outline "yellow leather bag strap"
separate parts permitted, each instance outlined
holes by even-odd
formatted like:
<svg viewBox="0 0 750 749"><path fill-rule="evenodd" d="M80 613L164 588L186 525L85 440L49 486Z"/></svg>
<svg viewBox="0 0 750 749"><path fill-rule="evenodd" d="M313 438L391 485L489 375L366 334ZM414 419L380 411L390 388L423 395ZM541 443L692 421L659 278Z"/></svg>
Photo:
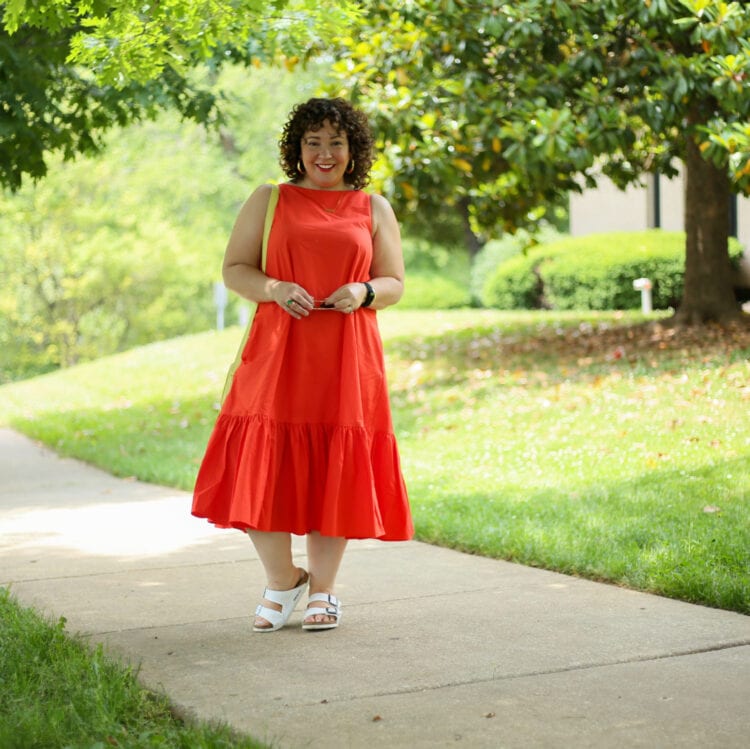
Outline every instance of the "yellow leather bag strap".
<svg viewBox="0 0 750 749"><path fill-rule="evenodd" d="M261 256L261 270L265 273L267 257L268 243L276 207L279 197L279 187L273 184L271 191L265 217ZM231 387L234 375L241 362L242 354L246 345L254 319L257 308L257 304L253 304L250 314L249 320L240 345L234 361L229 369L224 386L221 400L224 401Z"/></svg>
<svg viewBox="0 0 750 749"><path fill-rule="evenodd" d="M279 197L279 188L276 184L271 187L271 192L265 218L262 245L261 269L265 272L266 266L268 242L275 212Z"/></svg>

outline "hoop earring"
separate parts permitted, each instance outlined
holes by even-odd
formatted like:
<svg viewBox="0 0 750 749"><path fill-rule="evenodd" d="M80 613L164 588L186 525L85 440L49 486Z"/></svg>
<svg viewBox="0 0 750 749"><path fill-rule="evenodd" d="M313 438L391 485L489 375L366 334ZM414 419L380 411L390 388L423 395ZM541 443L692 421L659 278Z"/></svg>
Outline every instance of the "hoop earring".
<svg viewBox="0 0 750 749"><path fill-rule="evenodd" d="M301 162L302 161L298 159L297 165L297 169L298 173L302 174L306 174L303 166Z"/></svg>
<svg viewBox="0 0 750 749"><path fill-rule="evenodd" d="M346 174L352 174L355 168L355 161L352 159L349 166L346 171Z"/></svg>

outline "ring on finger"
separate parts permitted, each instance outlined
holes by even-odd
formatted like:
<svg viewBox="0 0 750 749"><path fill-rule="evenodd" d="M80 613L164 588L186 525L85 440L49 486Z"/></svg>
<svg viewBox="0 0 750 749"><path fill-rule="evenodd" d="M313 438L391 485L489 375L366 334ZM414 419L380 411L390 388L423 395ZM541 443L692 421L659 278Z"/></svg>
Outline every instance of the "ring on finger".
<svg viewBox="0 0 750 749"><path fill-rule="evenodd" d="M287 307L291 307L295 302L296 301L292 299L288 299L285 303Z"/></svg>

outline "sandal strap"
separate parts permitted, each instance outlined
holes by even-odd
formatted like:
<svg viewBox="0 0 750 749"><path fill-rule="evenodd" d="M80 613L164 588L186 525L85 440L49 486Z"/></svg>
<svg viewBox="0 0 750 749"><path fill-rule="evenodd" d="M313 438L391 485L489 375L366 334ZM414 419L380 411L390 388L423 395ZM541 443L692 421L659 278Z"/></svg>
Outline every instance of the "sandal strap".
<svg viewBox="0 0 750 749"><path fill-rule="evenodd" d="M312 616L331 616L337 619L340 617L340 608L329 607L325 608L314 607L306 609L304 616L304 620Z"/></svg>
<svg viewBox="0 0 750 749"><path fill-rule="evenodd" d="M317 593L309 596L309 603L313 603L322 602L327 604L325 607L315 606L307 608L304 614L305 621L310 617L317 616L328 616L333 617L338 621L341 615L341 604L338 598L332 594L322 593Z"/></svg>
<svg viewBox="0 0 750 749"><path fill-rule="evenodd" d="M338 598L332 594L322 593L317 593L309 596L308 602L325 602L337 608L341 608L341 604Z"/></svg>
<svg viewBox="0 0 750 749"><path fill-rule="evenodd" d="M278 624L285 619L283 612L268 608L262 605L258 605L255 612L255 616L261 617L267 621L273 626L279 625Z"/></svg>
<svg viewBox="0 0 750 749"><path fill-rule="evenodd" d="M306 584L306 582L292 589L284 591L279 591L271 589L265 588L262 597L267 600L280 605L284 606L296 601L300 598Z"/></svg>
<svg viewBox="0 0 750 749"><path fill-rule="evenodd" d="M303 571L303 574L295 587L291 589L281 591L267 588L264 589L263 598L284 607L298 601L309 582L309 577L307 573Z"/></svg>

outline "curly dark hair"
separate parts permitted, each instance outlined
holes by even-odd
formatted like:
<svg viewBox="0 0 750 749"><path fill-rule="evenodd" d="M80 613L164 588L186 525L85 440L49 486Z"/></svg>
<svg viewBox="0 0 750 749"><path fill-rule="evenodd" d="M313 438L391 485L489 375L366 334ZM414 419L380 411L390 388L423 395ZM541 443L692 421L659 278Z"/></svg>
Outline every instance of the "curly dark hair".
<svg viewBox="0 0 750 749"><path fill-rule="evenodd" d="M354 162L353 172L344 176L345 182L357 189L364 187L369 181L369 174L373 161L373 139L366 115L343 98L313 98L297 105L293 108L283 129L279 144L281 153L280 162L283 171L290 180L295 181L299 179L298 162L301 158L301 140L305 132L319 130L326 120L335 128L346 133L351 157Z"/></svg>

